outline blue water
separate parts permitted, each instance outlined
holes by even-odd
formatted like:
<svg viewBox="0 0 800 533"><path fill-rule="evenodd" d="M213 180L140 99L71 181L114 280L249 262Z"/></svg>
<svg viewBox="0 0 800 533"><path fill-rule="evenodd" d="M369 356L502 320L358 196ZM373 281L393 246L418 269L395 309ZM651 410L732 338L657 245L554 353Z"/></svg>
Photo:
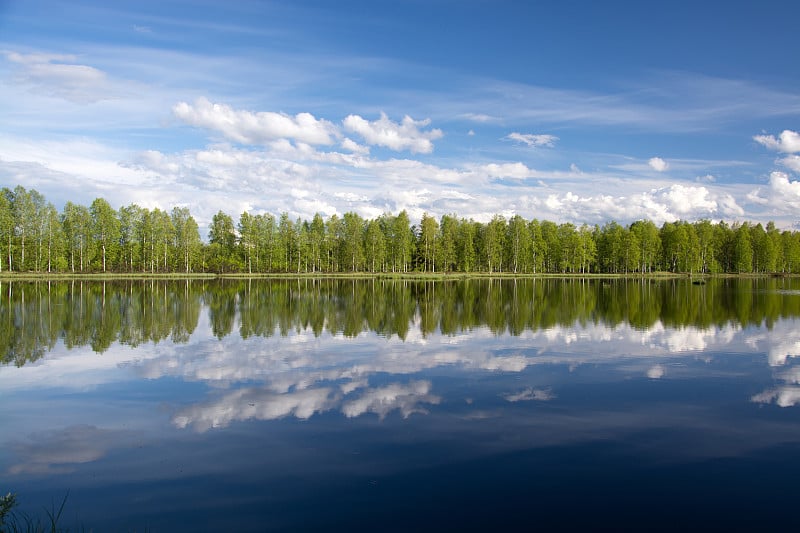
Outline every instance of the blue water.
<svg viewBox="0 0 800 533"><path fill-rule="evenodd" d="M509 336L478 327L456 335L422 334L413 323L404 339L365 332L354 337L296 329L283 336L241 338L235 331L219 340L212 332L205 307L188 343L144 343L134 348L117 342L101 354L86 346L68 350L60 342L41 359L21 367L0 367L2 491L17 492L21 511L35 517L67 498L60 525L71 530L116 531L415 530L796 530L800 524L795 508L800 491L800 319L784 318L769 326L725 324L708 327L654 325L647 329L579 323Z"/></svg>

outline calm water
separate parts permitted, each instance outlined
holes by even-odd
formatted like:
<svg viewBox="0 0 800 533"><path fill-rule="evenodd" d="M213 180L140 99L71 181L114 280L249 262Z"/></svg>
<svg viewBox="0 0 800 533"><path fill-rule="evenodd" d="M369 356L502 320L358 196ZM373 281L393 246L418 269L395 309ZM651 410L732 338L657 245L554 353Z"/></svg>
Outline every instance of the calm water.
<svg viewBox="0 0 800 533"><path fill-rule="evenodd" d="M216 282L18 283L0 285L0 401L0 492L17 491L23 511L36 515L69 494L61 525L76 530L114 531L523 529L798 530L796 505L800 487L800 279L714 280L700 286L684 281L493 280L440 282L265 280Z"/></svg>

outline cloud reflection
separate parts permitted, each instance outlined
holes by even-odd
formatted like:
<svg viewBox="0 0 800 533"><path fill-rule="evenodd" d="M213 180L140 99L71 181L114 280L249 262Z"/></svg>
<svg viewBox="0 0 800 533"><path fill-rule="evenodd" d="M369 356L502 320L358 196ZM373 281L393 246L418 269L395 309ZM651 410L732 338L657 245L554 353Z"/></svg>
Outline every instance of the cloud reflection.
<svg viewBox="0 0 800 533"><path fill-rule="evenodd" d="M329 388L303 390L284 394L279 394L259 388L242 388L226 394L216 401L203 405L196 405L182 411L173 418L174 425L179 428L190 427L199 432L203 432L213 428L226 427L233 422L253 419L258 420L273 420L291 416L301 419L308 419L316 413L324 412L334 407L337 402L337 394Z"/></svg>
<svg viewBox="0 0 800 533"><path fill-rule="evenodd" d="M428 380L417 380L406 384L394 383L382 387L370 388L356 388L351 391L362 391L358 397L345 401L345 396L335 389L328 387L296 391L280 394L261 388L243 388L227 393L215 401L190 407L181 411L173 417L173 424L179 428L191 428L198 432L204 432L214 428L228 427L233 421L256 420L272 420L289 417L305 420L315 415L341 407L341 412L350 419L369 413L375 413L382 419L392 412L398 410L404 419L415 413L428 414L423 404L434 405L440 403L441 397L431 394L432 384Z"/></svg>
<svg viewBox="0 0 800 533"><path fill-rule="evenodd" d="M532 400L541 401L549 401L557 397L548 389L535 389L528 387L522 391L515 393L510 393L503 396L507 401L511 402L528 401Z"/></svg>
<svg viewBox="0 0 800 533"><path fill-rule="evenodd" d="M103 429L92 425L73 425L66 428L33 433L24 441L12 441L5 444L16 461L9 469L9 474L60 474L72 472L78 464L88 463L105 456L109 450L119 448L124 441L130 441L133 432L124 430Z"/></svg>
<svg viewBox="0 0 800 533"><path fill-rule="evenodd" d="M216 337L209 333L208 315L202 312L200 327L185 344L163 342L157 345L145 343L134 349L114 345L100 358L85 348L69 352L62 348L32 364L0 372L0 390L35 390L42 386L86 389L114 382L171 378L209 386L206 400L182 409L172 417L173 426L203 431L245 420L272 420L288 417L304 420L321 413L337 410L349 418L371 413L382 418L395 411L405 418L442 402L440 396L434 395L426 373L475 372L520 374L534 366L562 366L574 370L582 366L601 365L626 375L653 379L678 378L692 362L692 372L721 372L720 368L707 364L716 353L763 355L765 363L785 370L800 353L800 328L796 319L784 319L771 324L768 331L760 327L744 327L731 322L704 328L693 326L673 327L658 320L645 330L623 322L611 326L602 322L579 322L536 330L527 328L516 335L501 334L485 325L447 335L426 333L411 327L404 338L367 332L351 337L297 326L284 334ZM795 405L796 374L776 374L779 387L753 396L753 402ZM547 385L537 385L499 394L509 402L555 400ZM405 376L401 383L370 388L377 376Z"/></svg>
<svg viewBox="0 0 800 533"><path fill-rule="evenodd" d="M782 339L778 342L769 348L769 362L771 366L781 366L786 364L789 359L800 356L800 338L795 338L793 339L789 338L787 339Z"/></svg>
<svg viewBox="0 0 800 533"><path fill-rule="evenodd" d="M784 386L773 389L769 389L752 397L751 400L756 403L769 404L774 402L777 405L781 407L792 407L796 405L800 402L800 387L787 386Z"/></svg>
<svg viewBox="0 0 800 533"><path fill-rule="evenodd" d="M366 413L375 413L382 419L395 410L399 410L404 419L415 413L427 414L429 412L420 404L440 404L441 398L430 393L432 386L431 381L413 381L406 385L396 383L383 387L367 390L359 398L345 403L342 407L342 412L349 418L354 418Z"/></svg>
<svg viewBox="0 0 800 533"><path fill-rule="evenodd" d="M795 360L800 354L800 334L796 331L791 335L779 338L768 348L768 363L773 368L775 380L779 382L779 385L752 396L751 401L755 403L768 404L774 403L781 407L792 407L800 403L800 368L800 364L793 364ZM760 336L753 343L760 342L765 343L771 340L764 336Z"/></svg>
<svg viewBox="0 0 800 533"><path fill-rule="evenodd" d="M639 373L653 377L656 365L662 365L662 378L665 360L677 357L692 357L711 349L729 349L741 351L750 343L748 331L729 325L701 330L693 327L674 329L659 323L650 329L643 331L624 324L613 327L597 324L559 326L539 331L527 331L517 336L498 336L488 328L477 328L455 336L424 337L411 331L405 340L396 338L386 339L373 335L362 335L354 339L327 335L317 336L312 331L302 330L290 333L288 338L278 337L244 339L232 337L220 342L215 339L189 346L177 346L174 353L135 362L133 366L141 376L153 379L170 376L189 381L204 382L216 388L228 388L254 381L267 390L278 393L307 389L326 382L336 382L344 395L364 386L369 377L378 374L411 375L433 369L446 367L493 372L521 372L533 365L550 364L567 364L574 368L586 364L624 364L628 367L640 365ZM776 340L800 334L791 332L791 323L786 326L776 325L772 337Z"/></svg>

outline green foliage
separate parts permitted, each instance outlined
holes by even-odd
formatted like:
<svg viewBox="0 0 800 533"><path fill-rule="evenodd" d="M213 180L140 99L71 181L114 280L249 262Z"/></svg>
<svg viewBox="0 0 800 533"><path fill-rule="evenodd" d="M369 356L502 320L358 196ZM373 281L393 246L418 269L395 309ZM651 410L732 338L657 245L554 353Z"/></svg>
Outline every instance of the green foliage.
<svg viewBox="0 0 800 533"><path fill-rule="evenodd" d="M364 242L365 224L363 219L357 214L353 212L344 213L339 248L341 255L340 262L346 270L353 272L363 270L364 256Z"/></svg>
<svg viewBox="0 0 800 533"><path fill-rule="evenodd" d="M0 498L0 531L7 532L27 532L38 533L64 531L59 525L69 494L68 491L57 510L54 501L50 509L44 508L46 520L44 520L40 517L30 516L24 513L18 514L13 510L18 504L16 498L16 494L9 493Z"/></svg>
<svg viewBox="0 0 800 533"><path fill-rule="evenodd" d="M373 273L380 272L385 272L386 262L386 237L381 228L381 223L377 220L371 220L367 222L364 246L365 251L366 265L369 271Z"/></svg>
<svg viewBox="0 0 800 533"><path fill-rule="evenodd" d="M0 528L0 532L5 530L4 526L6 522L6 520L11 518L13 509L17 504L16 498L16 494L9 492L4 496L0 497Z"/></svg>
<svg viewBox="0 0 800 533"><path fill-rule="evenodd" d="M419 236L417 242L418 254L420 258L419 264L423 272L436 272L437 245L439 244L439 225L435 218L424 212L421 220Z"/></svg>
<svg viewBox="0 0 800 533"><path fill-rule="evenodd" d="M12 192L5 187L0 193L0 251L2 251L2 255L0 255L0 272L2 272L4 264L7 270L13 270L12 256L15 226L14 214L12 208Z"/></svg>
<svg viewBox="0 0 800 533"><path fill-rule="evenodd" d="M280 215L241 213L236 226L230 214L220 211L212 217L206 245L200 238L198 225L187 207L174 207L171 211L151 210L133 204L114 210L105 199L96 198L89 207L67 202L60 214L40 193L19 186L0 190L0 271L93 273L97 272L188 273L196 272L249 273L369 272L373 273L446 272L610 274L653 273L661 270L676 273L800 273L800 234L795 231L779 231L774 224L725 223L674 221L658 227L651 221L639 220L626 227L612 220L601 227L525 219L517 214L508 219L496 214L487 224L444 214L439 221L425 212L418 226L413 226L406 210L367 221L354 211L326 219L316 213L311 221L290 218L286 211Z"/></svg>
<svg viewBox="0 0 800 533"><path fill-rule="evenodd" d="M102 272L106 272L109 266L113 266L119 252L119 245L121 238L121 225L117 214L106 200L97 197L92 203L89 210L91 219L91 235L95 250L95 268L101 268Z"/></svg>
<svg viewBox="0 0 800 533"><path fill-rule="evenodd" d="M743 273L752 272L753 264L753 248L751 242L751 232L749 226L745 223L734 230L735 235L734 254L733 264L736 272Z"/></svg>

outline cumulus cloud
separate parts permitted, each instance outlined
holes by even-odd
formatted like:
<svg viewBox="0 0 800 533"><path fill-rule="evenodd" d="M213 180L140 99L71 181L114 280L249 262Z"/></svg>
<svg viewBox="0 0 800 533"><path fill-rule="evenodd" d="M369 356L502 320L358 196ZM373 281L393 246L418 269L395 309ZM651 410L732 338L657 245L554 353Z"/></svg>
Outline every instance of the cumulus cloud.
<svg viewBox="0 0 800 533"><path fill-rule="evenodd" d="M770 185L776 196L783 198L792 209L800 209L800 181L791 181L788 175L782 172L775 171L770 174Z"/></svg>
<svg viewBox="0 0 800 533"><path fill-rule="evenodd" d="M414 120L406 114L401 123L392 122L385 113L381 113L380 119L371 122L358 115L349 115L343 120L344 127L348 130L361 135L368 144L386 147L395 151L409 150L413 153L430 153L434 150L432 141L440 138L444 135L440 129L433 129L424 131L420 129L430 125L430 119L420 120Z"/></svg>
<svg viewBox="0 0 800 533"><path fill-rule="evenodd" d="M733 196L729 194L720 194L717 200L721 211L726 217L738 218L745 215L744 209L738 204Z"/></svg>
<svg viewBox="0 0 800 533"><path fill-rule="evenodd" d="M504 178L523 179L535 176L536 175L535 171L531 169L524 164L519 162L514 163L501 163L503 164L492 163L484 165L478 168L478 171L484 173L491 178Z"/></svg>
<svg viewBox="0 0 800 533"><path fill-rule="evenodd" d="M652 169L658 172L662 172L666 171L669 167L669 165L666 161L659 157L654 157L648 160L648 164Z"/></svg>
<svg viewBox="0 0 800 533"><path fill-rule="evenodd" d="M665 222L673 222L680 219L695 219L704 218L721 213L727 216L741 216L744 212L733 197L725 193L714 193L705 187L676 184L671 186L623 196L577 194L569 191L565 193L551 193L541 199L534 197L529 201L539 210L545 209L550 212L540 216L561 220L575 222L601 222L609 219L624 222L640 219L648 219L659 225Z"/></svg>
<svg viewBox="0 0 800 533"><path fill-rule="evenodd" d="M662 378L665 374L665 366L658 364L653 366L648 369L646 374L648 378L653 379L658 379Z"/></svg>
<svg viewBox="0 0 800 533"><path fill-rule="evenodd" d="M530 147L554 147L559 138L553 135L547 134L525 134L514 132L506 136L506 139L525 144Z"/></svg>
<svg viewBox="0 0 800 533"><path fill-rule="evenodd" d="M782 165L795 172L800 174L800 156L796 155L791 155L787 157L779 160Z"/></svg>
<svg viewBox="0 0 800 533"><path fill-rule="evenodd" d="M199 98L193 105L185 102L180 102L173 107L173 114L186 124L219 132L228 139L244 144L263 144L279 139L289 139L313 145L331 145L338 134L337 128L327 120L315 118L311 113L302 113L292 116L283 113L267 112L253 112L245 110L238 110L224 104L214 103L205 98Z"/></svg>
<svg viewBox="0 0 800 533"><path fill-rule="evenodd" d="M369 154L370 150L369 147L361 145L357 143L351 139L345 138L341 144L342 148L348 151L358 154L365 155Z"/></svg>
<svg viewBox="0 0 800 533"><path fill-rule="evenodd" d="M716 201L710 197L709 191L704 187L697 187L675 184L656 193L671 212L677 214L679 217L697 213L712 213L716 211L718 206Z"/></svg>
<svg viewBox="0 0 800 533"><path fill-rule="evenodd" d="M789 130L784 130L777 138L771 135L757 135L753 137L755 141L772 150L787 153L795 153L800 152L800 133Z"/></svg>
<svg viewBox="0 0 800 533"><path fill-rule="evenodd" d="M33 86L37 92L67 100L74 103L83 104L93 103L115 97L118 89L113 87L106 73L96 68L87 65L77 64L75 56L56 54L22 54L15 52L5 52L6 58L18 68L14 79L18 83Z"/></svg>
<svg viewBox="0 0 800 533"><path fill-rule="evenodd" d="M778 171L773 171L770 175L768 189L758 188L750 192L747 196L748 201L769 207L773 214L777 213L796 214L800 208L800 181L792 181L786 173Z"/></svg>

